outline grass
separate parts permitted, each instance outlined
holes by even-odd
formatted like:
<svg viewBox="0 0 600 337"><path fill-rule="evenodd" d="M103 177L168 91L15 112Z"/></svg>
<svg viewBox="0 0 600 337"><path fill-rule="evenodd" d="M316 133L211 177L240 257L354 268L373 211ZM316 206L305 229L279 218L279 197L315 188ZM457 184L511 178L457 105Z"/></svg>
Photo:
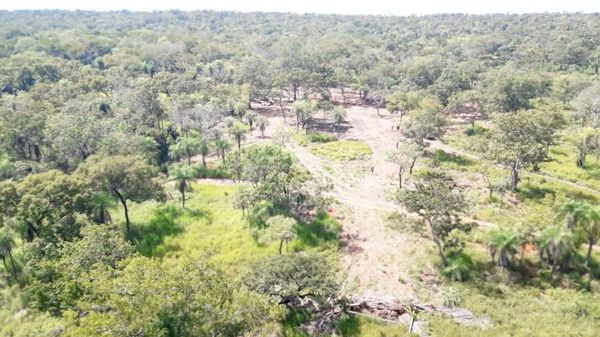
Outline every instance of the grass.
<svg viewBox="0 0 600 337"><path fill-rule="evenodd" d="M352 314L343 314L338 324L337 329L342 336L347 337L395 337L414 336L407 333L407 327L403 324L394 325L378 321L365 317ZM288 337L310 337L297 327L307 319L305 313L301 312L292 312L285 318L283 326L283 336Z"/></svg>
<svg viewBox="0 0 600 337"><path fill-rule="evenodd" d="M395 337L412 336L412 334L408 334L407 327L403 324L398 325L388 324L373 320L368 318L355 315L345 315L340 321L338 327L342 335L342 336L353 337Z"/></svg>
<svg viewBox="0 0 600 337"><path fill-rule="evenodd" d="M365 159L372 154L372 151L368 145L362 141L348 140L338 140L340 141L329 142L310 146L311 152L320 157L336 161L348 161L361 159Z"/></svg>
<svg viewBox="0 0 600 337"><path fill-rule="evenodd" d="M507 271L491 265L489 253L480 247L470 244L466 250L472 258L475 266L470 279L463 283L444 281L447 285L457 290L461 300L460 306L469 309L479 317L488 317L493 325L487 329L457 325L451 319L434 316L428 317L432 330L437 332L436 336L541 336L597 336L598 321L600 320L600 294L596 292L591 293L574 288L553 287L540 276L531 279L520 277L519 273Z"/></svg>
<svg viewBox="0 0 600 337"><path fill-rule="evenodd" d="M309 147L314 154L323 158L336 161L349 161L353 160L364 159L371 155L372 151L368 145L362 141L352 140L339 140L333 135L322 133L312 133L306 134L296 133L294 136L295 141L300 145Z"/></svg>
<svg viewBox="0 0 600 337"><path fill-rule="evenodd" d="M252 263L262 257L277 253L278 247L276 243L268 245L260 245L254 240L243 219L241 211L233 208L232 200L236 187L224 185L192 184L192 190L186 203L187 210L181 210L181 204L175 201L168 202L163 206L151 201L140 204L133 204L130 208L130 215L136 232L139 238L133 241L140 253L152 256L163 257L177 257L185 255L204 254L209 255L211 260L234 275L242 272Z"/></svg>

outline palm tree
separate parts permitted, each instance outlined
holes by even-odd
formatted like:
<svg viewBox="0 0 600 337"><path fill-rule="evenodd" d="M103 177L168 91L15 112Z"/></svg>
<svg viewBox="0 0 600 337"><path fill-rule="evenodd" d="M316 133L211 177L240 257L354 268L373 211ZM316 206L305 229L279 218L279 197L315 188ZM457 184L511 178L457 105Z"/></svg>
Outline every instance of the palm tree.
<svg viewBox="0 0 600 337"><path fill-rule="evenodd" d="M332 117L334 121L337 136L339 139L340 134L339 130L340 124L344 122L346 118L346 114L345 110L341 107L337 106L339 107L334 108L332 112Z"/></svg>
<svg viewBox="0 0 600 337"><path fill-rule="evenodd" d="M589 210L591 206L585 202L579 201L580 200L568 199L563 205L561 210L561 214L563 214L566 220L566 230L572 235L575 229L587 221L586 217L590 214ZM564 257L561 265L561 269L565 271L568 270L571 258L571 251L568 251Z"/></svg>
<svg viewBox="0 0 600 337"><path fill-rule="evenodd" d="M171 174L177 182L178 189L182 196L182 208L186 209L185 208L185 193L189 186L189 180L195 176L195 171L191 166L187 165L176 165L171 168Z"/></svg>
<svg viewBox="0 0 600 337"><path fill-rule="evenodd" d="M258 117L256 113L252 111L248 111L244 116L250 128L250 132L251 131L253 130L253 126L257 118Z"/></svg>
<svg viewBox="0 0 600 337"><path fill-rule="evenodd" d="M261 133L261 137L264 138L264 132L269 124L269 121L263 116L258 116L256 119L256 124L259 129L260 129Z"/></svg>
<svg viewBox="0 0 600 337"><path fill-rule="evenodd" d="M569 231L572 232L579 222L584 219L588 212L588 205L584 202L578 200L570 199L562 205L561 214L565 217L566 221L566 226Z"/></svg>
<svg viewBox="0 0 600 337"><path fill-rule="evenodd" d="M186 156L189 165L191 165L191 157L196 154L200 148L202 140L200 136L196 133L192 133L187 137L181 137L177 139L176 143L169 146L169 156L173 159L177 161Z"/></svg>
<svg viewBox="0 0 600 337"><path fill-rule="evenodd" d="M225 159L226 151L227 151L231 148L231 144L228 140L221 138L217 138L216 140L215 138L213 145L217 152L221 156L223 163L225 163Z"/></svg>
<svg viewBox="0 0 600 337"><path fill-rule="evenodd" d="M202 138L201 137L199 144L199 151L202 157L202 163L204 167L207 167L206 162L206 156L209 154L210 150L210 144L206 139Z"/></svg>
<svg viewBox="0 0 600 337"><path fill-rule="evenodd" d="M99 224L103 224L111 221L111 218L108 209L115 201L109 193L99 192L94 194L91 200L92 206L92 210L95 214L94 215L94 221Z"/></svg>
<svg viewBox="0 0 600 337"><path fill-rule="evenodd" d="M589 207L589 210L584 222L582 224L582 230L584 231L588 244L588 248L585 262L585 266L588 267L591 261L591 256L593 245L597 242L600 237L600 207Z"/></svg>
<svg viewBox="0 0 600 337"><path fill-rule="evenodd" d="M249 130L249 128L246 124L239 122L235 122L232 126L228 131L230 135L234 138L237 144L238 150L239 152L241 149L241 142L246 139L246 134Z"/></svg>
<svg viewBox="0 0 600 337"><path fill-rule="evenodd" d="M573 234L560 225L554 225L545 229L538 238L537 243L540 253L540 259L552 263L552 276L561 264L563 268L568 268L568 260L567 256L573 251Z"/></svg>
<svg viewBox="0 0 600 337"><path fill-rule="evenodd" d="M5 228L0 228L0 259L2 259L5 270L9 271L6 261L7 257L9 259L11 266L11 273L15 281L18 282L17 271L17 267L12 252L15 243L13 234Z"/></svg>
<svg viewBox="0 0 600 337"><path fill-rule="evenodd" d="M237 116L241 121L247 110L247 106L245 103L239 102L235 104L233 110L235 116Z"/></svg>
<svg viewBox="0 0 600 337"><path fill-rule="evenodd" d="M519 248L523 242L523 237L518 233L506 227L501 227L490 232L487 238L487 245L489 245L492 262L496 263L496 256L498 256L497 264L502 267L507 268L513 263L513 258Z"/></svg>

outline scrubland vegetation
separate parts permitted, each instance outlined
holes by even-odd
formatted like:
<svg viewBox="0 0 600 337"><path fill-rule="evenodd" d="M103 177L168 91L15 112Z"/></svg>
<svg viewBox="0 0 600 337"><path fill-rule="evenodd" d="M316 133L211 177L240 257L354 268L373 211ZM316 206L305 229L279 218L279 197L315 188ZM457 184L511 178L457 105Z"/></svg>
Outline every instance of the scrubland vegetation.
<svg viewBox="0 0 600 337"><path fill-rule="evenodd" d="M307 15L262 13L172 12L136 13L124 12L0 11L0 336L410 336L597 336L600 328L600 206L600 123L600 22L598 14L444 15L418 17Z"/></svg>

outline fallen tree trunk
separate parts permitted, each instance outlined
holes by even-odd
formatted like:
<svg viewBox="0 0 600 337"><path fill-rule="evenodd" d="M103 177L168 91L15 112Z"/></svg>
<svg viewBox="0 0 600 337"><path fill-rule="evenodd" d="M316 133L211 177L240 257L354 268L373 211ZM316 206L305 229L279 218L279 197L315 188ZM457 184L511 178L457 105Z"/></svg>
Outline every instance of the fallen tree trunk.
<svg viewBox="0 0 600 337"><path fill-rule="evenodd" d="M403 303L398 300L388 300L376 298L365 298L361 299L356 299L351 302L348 307L350 311L366 315L375 318L391 322L411 324L400 317L404 315L409 314L411 321L417 313L430 313L438 315L442 315L453 319L458 324L486 328L491 325L489 319L475 316L471 311L461 308L453 308L441 306L437 306L427 303L415 302Z"/></svg>

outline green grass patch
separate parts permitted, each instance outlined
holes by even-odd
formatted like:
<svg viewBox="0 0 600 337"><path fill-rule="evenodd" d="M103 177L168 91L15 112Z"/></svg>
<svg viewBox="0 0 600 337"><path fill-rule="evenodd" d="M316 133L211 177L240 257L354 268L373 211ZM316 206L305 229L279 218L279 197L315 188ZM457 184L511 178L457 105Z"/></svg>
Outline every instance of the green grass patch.
<svg viewBox="0 0 600 337"><path fill-rule="evenodd" d="M372 151L368 145L362 141L348 140L338 140L340 141L329 142L321 144L310 146L311 152L320 157L337 161L348 161L361 159L365 159L372 154Z"/></svg>
<svg viewBox="0 0 600 337"><path fill-rule="evenodd" d="M192 189L188 194L185 211L177 200L172 200L162 205L151 200L140 204L130 203L130 216L132 223L132 232L131 239L140 253L148 256L165 257L176 257L185 255L206 254L216 263L227 270L237 274L257 260L268 255L278 254L278 241L271 244L260 244L254 239L241 210L233 208L233 199L237 187L228 185L192 184ZM297 237L289 245L291 251L313 250L324 252L334 258L339 246L338 235L341 226L335 219L325 214L318 214L311 223L299 223L295 229ZM113 219L120 223L125 222L121 207L115 207L112 211Z"/></svg>
<svg viewBox="0 0 600 337"><path fill-rule="evenodd" d="M343 337L380 337L382 336L391 337L414 336L412 334L408 334L407 327L403 324L389 324L364 317L350 314L348 315L344 315L340 321L338 327Z"/></svg>

